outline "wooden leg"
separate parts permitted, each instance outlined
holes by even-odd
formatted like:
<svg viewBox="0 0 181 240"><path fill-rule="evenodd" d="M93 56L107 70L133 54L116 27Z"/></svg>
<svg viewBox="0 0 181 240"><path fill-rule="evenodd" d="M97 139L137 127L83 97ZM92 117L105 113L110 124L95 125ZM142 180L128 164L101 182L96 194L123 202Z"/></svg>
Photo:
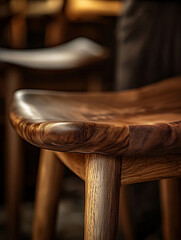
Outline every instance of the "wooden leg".
<svg viewBox="0 0 181 240"><path fill-rule="evenodd" d="M114 156L92 154L86 155L86 166L85 189L85 233L84 240L111 240L116 239L117 235L118 220L119 208L119 197L121 177L121 159Z"/></svg>
<svg viewBox="0 0 181 240"><path fill-rule="evenodd" d="M128 240L132 240L136 239L134 235L134 229L131 217L129 210L128 201L127 191L126 186L123 186L120 192L120 197L119 214L119 220L122 233L123 233L124 239Z"/></svg>
<svg viewBox="0 0 181 240"><path fill-rule="evenodd" d="M26 38L26 28L27 28L26 24L26 20L24 16L16 16L12 18L11 25L11 32L12 36L11 37L11 47L16 48L25 48L26 46L27 39Z"/></svg>
<svg viewBox="0 0 181 240"><path fill-rule="evenodd" d="M163 230L163 234L164 240L176 240L181 239L181 217L180 196L180 188L179 179L165 179L160 181L160 190L161 204L162 214Z"/></svg>
<svg viewBox="0 0 181 240"><path fill-rule="evenodd" d="M38 177L35 205L35 210L33 228L33 240L49 240L54 238L55 223L56 217L57 208L60 192L63 175L63 170L64 168L62 163L58 160L53 152L46 150L42 150L40 158Z"/></svg>
<svg viewBox="0 0 181 240"><path fill-rule="evenodd" d="M61 16L58 16L47 25L45 35L45 44L46 46L50 46L60 44L64 42L65 42L66 38L65 37L65 33L66 23L65 19L63 15L59 15Z"/></svg>
<svg viewBox="0 0 181 240"><path fill-rule="evenodd" d="M19 212L20 208L20 204L22 199L23 173L23 166L24 168L23 161L22 144L21 140L12 127L9 121L8 114L10 102L13 94L17 89L21 87L21 76L16 68L9 68L6 75L5 107L5 136L6 140L5 149L5 167L6 175L5 173L6 179L6 195L7 217L8 239L12 240L19 239L20 225L20 216Z"/></svg>

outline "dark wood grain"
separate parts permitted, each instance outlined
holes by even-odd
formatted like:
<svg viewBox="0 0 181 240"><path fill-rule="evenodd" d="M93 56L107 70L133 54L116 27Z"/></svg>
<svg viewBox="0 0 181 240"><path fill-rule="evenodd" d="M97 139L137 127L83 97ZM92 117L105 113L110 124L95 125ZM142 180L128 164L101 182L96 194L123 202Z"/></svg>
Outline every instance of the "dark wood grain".
<svg viewBox="0 0 181 240"><path fill-rule="evenodd" d="M0 62L12 64L23 67L35 69L50 70L67 70L80 68L90 64L95 63L108 58L108 51L100 45L96 43L91 40L81 37L83 38L78 38L66 43L59 46L42 49L26 50L14 50L10 49L0 48Z"/></svg>
<svg viewBox="0 0 181 240"><path fill-rule="evenodd" d="M149 181L160 180L166 178L175 178L181 176L181 155L170 155L166 156L159 156L137 157L131 157L127 158L123 157L122 160L122 168L121 181L122 185L124 185L136 183ZM85 180L85 154L75 153L55 152L59 159L70 169L82 179Z"/></svg>
<svg viewBox="0 0 181 240"><path fill-rule="evenodd" d="M52 150L87 153L114 154L124 156L143 156L173 154L181 153L181 78L177 78L168 80L137 90L126 91L121 93L63 93L47 91L23 90L16 92L10 114L11 121L14 127L21 136L34 145Z"/></svg>
<svg viewBox="0 0 181 240"><path fill-rule="evenodd" d="M117 234L119 203L119 199L121 167L121 161L118 157L107 155L108 156L102 155L91 154L86 156L86 166L85 189L85 234L84 239L87 240L99 239L104 240L109 240L116 239Z"/></svg>

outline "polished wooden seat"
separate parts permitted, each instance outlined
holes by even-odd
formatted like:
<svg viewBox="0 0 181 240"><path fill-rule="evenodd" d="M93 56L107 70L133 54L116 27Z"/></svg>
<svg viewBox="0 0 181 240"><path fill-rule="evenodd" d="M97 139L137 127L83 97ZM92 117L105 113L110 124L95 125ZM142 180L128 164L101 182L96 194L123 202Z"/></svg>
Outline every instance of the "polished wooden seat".
<svg viewBox="0 0 181 240"><path fill-rule="evenodd" d="M115 239L117 234L117 225L119 196L120 184L127 184L167 178L174 178L181 175L181 161L180 157L181 149L181 77L168 80L139 89L122 92L106 93L62 93L49 91L29 90L19 90L14 96L13 103L10 112L10 119L12 124L21 137L34 145L51 150L56 150L56 152L48 152L56 155L60 160L85 181L86 200L85 209L85 239ZM41 174L37 195L37 203L35 216L34 235L34 239L40 239L40 232L42 232L43 219L46 219L51 211L46 211L47 205L50 209L51 202L48 203L42 189L46 189L47 196L53 196L53 192L58 192L53 187L52 178L46 177L51 175L49 166L46 170L50 174L45 174L45 168L48 158L40 164L43 170L40 169ZM57 175L59 176L61 172L61 166L56 163ZM174 240L179 239L179 234L175 231L172 236ZM43 201L47 201L43 208L42 206ZM47 191L46 184L48 184L49 188Z"/></svg>
<svg viewBox="0 0 181 240"><path fill-rule="evenodd" d="M181 128L181 83L180 78L174 80L162 82L162 83L144 88L138 91L136 90L120 93L74 93L70 94L47 91L42 92L37 90L23 90L16 93L13 108L13 118L17 119L13 123L20 134L27 140L36 145L53 150L87 153L114 154L123 156L160 155L168 153L181 153L181 138L180 134ZM32 128L34 133L32 137L31 133Z"/></svg>

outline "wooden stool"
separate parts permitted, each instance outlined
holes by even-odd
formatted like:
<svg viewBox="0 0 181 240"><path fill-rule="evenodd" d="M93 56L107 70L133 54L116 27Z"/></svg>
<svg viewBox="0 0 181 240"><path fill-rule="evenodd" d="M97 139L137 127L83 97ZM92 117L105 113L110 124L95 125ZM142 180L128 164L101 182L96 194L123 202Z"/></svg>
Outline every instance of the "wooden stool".
<svg viewBox="0 0 181 240"><path fill-rule="evenodd" d="M32 50L16 50L0 48L0 62L5 64L6 76L6 89L5 93L6 111L6 119L8 115L7 112L9 107L9 103L15 90L25 87L33 87L50 88L57 88L60 83L67 82L63 79L70 76L73 81L75 78L75 86L77 85L76 80L77 75L83 74L85 85L89 91L94 87L100 89L102 85L102 81L101 74L104 75L104 67L109 56L108 52L105 48L90 40L85 38L78 38L56 47ZM21 200L23 177L23 171L24 167L22 156L22 145L20 141L7 120L6 123L6 146L9 146L6 150L6 172L7 170L6 179L6 185L8 212L9 231L10 239L18 239L17 234L18 236L19 213L19 205ZM36 81L34 84L27 81L23 81L23 74L25 71L28 75L32 73L39 76L40 80ZM51 76L55 73L61 76L58 82L51 81ZM45 81L45 77L49 76L49 82ZM80 89L78 84L77 90Z"/></svg>
<svg viewBox="0 0 181 240"><path fill-rule="evenodd" d="M42 157L38 184L33 235L33 239L52 239L49 231L50 213L55 211L55 205L58 188L56 184L60 184L62 165L52 158L51 154L55 154L61 161L81 178L85 180L85 239L92 239L111 240L117 238L117 226L119 207L119 193L121 185L170 178L175 178L181 176L181 77L168 80L139 89L122 92L108 93L62 93L49 91L21 90L15 94L10 113L10 119L13 126L21 137L36 146L56 152L50 152L49 159ZM169 239L175 240L181 238L179 229ZM166 211L171 212L174 206L168 205ZM55 166L49 167L50 161ZM173 217L171 225L175 225ZM55 177L53 173L56 168Z"/></svg>

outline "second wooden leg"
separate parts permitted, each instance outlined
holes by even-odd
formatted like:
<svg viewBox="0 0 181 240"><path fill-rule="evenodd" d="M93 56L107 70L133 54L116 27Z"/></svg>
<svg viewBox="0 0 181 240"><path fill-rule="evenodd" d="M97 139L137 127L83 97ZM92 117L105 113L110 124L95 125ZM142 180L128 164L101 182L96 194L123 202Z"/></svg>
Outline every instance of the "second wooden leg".
<svg viewBox="0 0 181 240"><path fill-rule="evenodd" d="M134 227L129 209L128 199L126 186L123 186L120 193L120 197L119 214L119 218L121 230L124 237L124 239L128 240L132 240L136 239L135 234Z"/></svg>
<svg viewBox="0 0 181 240"><path fill-rule="evenodd" d="M9 67L6 71L6 75L5 79L6 83L5 100L5 136L6 140L5 149L5 160L6 158L5 164L6 164L5 168L6 174L5 173L6 181L6 195L7 217L7 227L8 239L12 240L16 240L20 238L21 229L21 225L20 206L22 201L23 185L23 175L24 171L22 142L20 138L12 127L9 121L9 116L8 118L10 103L14 92L22 86L22 77L20 73L17 68Z"/></svg>
<svg viewBox="0 0 181 240"><path fill-rule="evenodd" d="M42 150L40 158L38 178L35 206L35 211L33 229L33 240L52 240L54 237L55 224L57 208L60 192L63 175L63 164L58 160L53 152L46 150Z"/></svg>
<svg viewBox="0 0 181 240"><path fill-rule="evenodd" d="M160 181L160 185L161 203L162 214L163 230L163 236L165 240L176 240L181 239L181 226L180 228L181 220L181 211L180 202L181 198L180 193L180 180L178 179L165 179Z"/></svg>
<svg viewBox="0 0 181 240"><path fill-rule="evenodd" d="M95 154L87 155L86 164L85 192L85 240L109 240L116 239L117 235L118 220L119 210L119 197L121 177L121 159L119 159L114 156L99 155Z"/></svg>

